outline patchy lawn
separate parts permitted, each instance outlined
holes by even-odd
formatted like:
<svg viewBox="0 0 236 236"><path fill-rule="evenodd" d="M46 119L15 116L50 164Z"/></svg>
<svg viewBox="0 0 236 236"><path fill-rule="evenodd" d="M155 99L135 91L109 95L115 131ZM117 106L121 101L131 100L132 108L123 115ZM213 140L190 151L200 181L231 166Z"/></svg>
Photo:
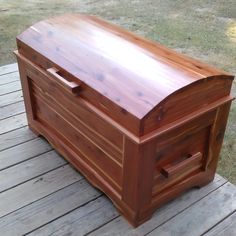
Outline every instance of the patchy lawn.
<svg viewBox="0 0 236 236"><path fill-rule="evenodd" d="M16 35L35 22L50 16L61 14L67 12L79 12L97 15L101 17L146 37L160 42L165 45L178 51L216 66L236 75L236 0L230 0L225 1L221 0L212 1L208 0L111 0L107 1L97 0L82 0L76 1L70 0L66 1L58 0L27 0L23 1L11 0L0 0L0 65L11 63L15 61L12 51L15 49L15 39ZM221 159L218 170L218 173L229 179L232 182L236 184L236 102L234 102L231 111L226 134L223 148L221 154ZM234 81L232 92L236 97L236 86Z"/></svg>

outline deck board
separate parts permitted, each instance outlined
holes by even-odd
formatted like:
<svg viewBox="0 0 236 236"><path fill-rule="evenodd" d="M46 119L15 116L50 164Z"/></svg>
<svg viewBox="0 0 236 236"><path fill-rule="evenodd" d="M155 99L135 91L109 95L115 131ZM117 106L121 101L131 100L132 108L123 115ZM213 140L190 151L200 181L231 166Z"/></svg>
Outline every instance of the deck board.
<svg viewBox="0 0 236 236"><path fill-rule="evenodd" d="M202 234L210 228L219 222L232 212L236 210L236 187L229 183L225 183L222 187L211 193L204 198L200 201L195 204L190 208L188 208L173 218L150 233L149 236L163 235L167 236L177 234L175 235L190 236L197 236Z"/></svg>
<svg viewBox="0 0 236 236"><path fill-rule="evenodd" d="M177 236L188 235L236 235L236 187L217 174L212 183L200 189L191 189L180 197L158 209L150 220L135 229L131 227L117 211L109 199L99 191L93 187L59 155L52 148L43 138L37 136L28 129L22 93L19 82L19 76L16 63L0 67L0 221L1 235L17 236L22 235L114 235L173 235Z"/></svg>
<svg viewBox="0 0 236 236"><path fill-rule="evenodd" d="M214 227L208 232L205 234L203 235L208 236L235 236L236 234L236 210L235 212L226 218L221 222Z"/></svg>
<svg viewBox="0 0 236 236"><path fill-rule="evenodd" d="M46 197L41 199L18 210L0 219L0 223L1 233L5 236L23 235L32 231L39 228L44 225L67 214L85 204L101 196L101 193L94 188L84 179L81 180L63 188L53 193Z"/></svg>
<svg viewBox="0 0 236 236"><path fill-rule="evenodd" d="M22 91L15 91L17 92L8 93L10 94L1 95L0 98L0 108L4 106L5 106L18 102L23 101L23 96Z"/></svg>
<svg viewBox="0 0 236 236"><path fill-rule="evenodd" d="M10 64L3 66L0 67L0 75L3 75L11 73L18 71L18 67L17 63L12 63L14 64Z"/></svg>
<svg viewBox="0 0 236 236"><path fill-rule="evenodd" d="M19 81L19 75L18 71L14 72L8 74L0 75L0 85L4 85L12 82Z"/></svg>
<svg viewBox="0 0 236 236"><path fill-rule="evenodd" d="M135 229L128 225L126 221L123 217L119 217L105 225L96 231L92 232L92 233L88 235L113 235L111 234L118 235L145 235L156 228L169 220L181 212L185 209L191 207L195 203L199 201L210 193L214 191L220 187L227 182L225 179L218 175L217 174L214 180L215 181L200 189L193 189L187 192L183 195L175 200L174 200L157 210L149 221Z"/></svg>
<svg viewBox="0 0 236 236"><path fill-rule="evenodd" d="M21 114L25 112L25 109L24 102L22 101L15 103L5 106L1 108L0 119L1 120L11 117L15 115L17 115Z"/></svg>
<svg viewBox="0 0 236 236"><path fill-rule="evenodd" d="M5 150L1 152L0 159L0 170L4 169L13 165L20 163L36 156L52 150L52 148L48 143L46 140L40 138L36 138L34 139L29 141L15 146L11 148Z"/></svg>
<svg viewBox="0 0 236 236"><path fill-rule="evenodd" d="M0 171L0 192L4 191L22 183L27 181L28 180L36 177L55 169L62 166L68 163L53 150L48 152L47 152L36 157L26 161L10 167L4 170Z"/></svg>
<svg viewBox="0 0 236 236"><path fill-rule="evenodd" d="M73 170L71 166L67 164L67 165L61 167L52 171L37 177L8 190L0 193L0 217L1 217L21 208L51 194L52 193L61 189L83 178L83 177Z"/></svg>
<svg viewBox="0 0 236 236"><path fill-rule="evenodd" d="M21 90L21 84L19 80L18 81L14 81L10 83L5 84L0 86L0 96L6 94L7 94Z"/></svg>
<svg viewBox="0 0 236 236"><path fill-rule="evenodd" d="M26 142L35 138L36 138L36 135L27 127L29 126L24 126L24 127L11 131L1 135L0 138L0 151L7 149L22 143ZM1 154L2 156L2 153Z"/></svg>

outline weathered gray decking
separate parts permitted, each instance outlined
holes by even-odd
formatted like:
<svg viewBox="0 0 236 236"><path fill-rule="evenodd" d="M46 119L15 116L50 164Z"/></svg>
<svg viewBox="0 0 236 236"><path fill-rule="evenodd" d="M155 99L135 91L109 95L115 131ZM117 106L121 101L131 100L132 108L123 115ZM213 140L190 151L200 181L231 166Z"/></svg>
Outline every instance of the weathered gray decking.
<svg viewBox="0 0 236 236"><path fill-rule="evenodd" d="M6 236L21 235L74 235L78 236L83 235L172 235L176 236L213 235L236 236L236 187L217 175L213 183L200 189L194 189L156 211L151 220L136 229L132 228L117 212L110 201L100 192L94 188L59 155L53 149L44 139L36 137L28 128L24 110L23 99L16 64L0 67L0 235Z"/></svg>

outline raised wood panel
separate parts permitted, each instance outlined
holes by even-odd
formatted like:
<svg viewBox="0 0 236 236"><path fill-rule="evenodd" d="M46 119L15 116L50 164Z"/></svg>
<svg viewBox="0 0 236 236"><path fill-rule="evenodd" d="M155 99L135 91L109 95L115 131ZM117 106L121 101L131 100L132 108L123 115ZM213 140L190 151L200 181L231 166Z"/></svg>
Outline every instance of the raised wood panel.
<svg viewBox="0 0 236 236"><path fill-rule="evenodd" d="M29 65L25 68L27 68L27 74L31 80L32 79L48 96L48 99L60 104L60 106L69 107L70 112L74 114L81 123L97 133L101 135L101 138L105 138L107 142L108 142L112 145L116 146L121 152L123 149L123 136L121 132L105 121L100 117L92 110L86 104L80 97L73 96L70 94L63 92L54 81L51 81L43 72L36 68Z"/></svg>
<svg viewBox="0 0 236 236"><path fill-rule="evenodd" d="M121 150L118 149L112 145L110 145L110 142L102 136L97 133L96 131L92 130L72 113L69 110L52 100L50 98L44 91L33 82L32 81L31 86L31 87L33 94L40 98L49 105L68 121L72 126L76 128L77 132L81 133L80 134L91 142L109 156L120 165L122 165L122 155L123 157Z"/></svg>
<svg viewBox="0 0 236 236"><path fill-rule="evenodd" d="M53 128L57 132L64 136L64 138L71 142L72 146L83 156L84 161L86 161L98 171L105 175L109 180L113 179L113 184L117 184L117 187L121 185L122 178L121 171L121 167L109 156L85 137L82 135L78 129L67 121L63 116L63 115L54 110L38 96L34 92L35 106L37 107L36 118L47 123L47 125ZM50 122L53 120L53 123Z"/></svg>

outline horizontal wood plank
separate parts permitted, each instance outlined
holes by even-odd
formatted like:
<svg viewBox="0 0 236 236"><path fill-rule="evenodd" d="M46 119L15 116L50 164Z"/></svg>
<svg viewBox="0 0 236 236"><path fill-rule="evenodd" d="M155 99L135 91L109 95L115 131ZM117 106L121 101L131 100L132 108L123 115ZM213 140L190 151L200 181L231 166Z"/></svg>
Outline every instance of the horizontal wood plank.
<svg viewBox="0 0 236 236"><path fill-rule="evenodd" d="M64 166L45 174L19 185L4 192L0 193L0 217L4 216L27 205L51 194L65 187L82 179L82 176L77 172L68 164Z"/></svg>
<svg viewBox="0 0 236 236"><path fill-rule="evenodd" d="M27 123L26 114L24 113L18 115L10 117L0 121L0 134L2 134L10 131L16 129L20 128L27 125Z"/></svg>
<svg viewBox="0 0 236 236"><path fill-rule="evenodd" d="M55 169L64 165L67 163L64 159L57 154L56 151L53 150L46 153L40 155L34 158L29 160L13 166L4 170L0 171L0 192L5 191L5 190L20 184L30 179L31 179Z"/></svg>
<svg viewBox="0 0 236 236"><path fill-rule="evenodd" d="M12 93L11 93L0 96L0 108L2 108L4 106L11 105L9 104L15 103L21 101L23 101L23 96L22 91L17 91Z"/></svg>
<svg viewBox="0 0 236 236"><path fill-rule="evenodd" d="M10 64L3 66L0 67L0 75L2 75L18 71L18 67L17 63L12 63L14 64Z"/></svg>
<svg viewBox="0 0 236 236"><path fill-rule="evenodd" d="M25 112L25 106L23 101L19 101L21 102L14 103L7 106L5 106L1 108L0 107L1 111L0 116L0 120L8 118L12 116L20 114Z"/></svg>
<svg viewBox="0 0 236 236"><path fill-rule="evenodd" d="M0 75L0 85L2 85L10 83L15 81L19 81L19 75L18 71L16 72L15 72L8 74Z"/></svg>
<svg viewBox="0 0 236 236"><path fill-rule="evenodd" d="M112 221L98 229L89 235L113 235L111 234L118 235L144 235L151 231L168 220L196 202L200 201L204 197L210 193L218 188L227 181L217 174L214 180L215 181L200 189L193 189L189 191L180 197L170 202L157 210L149 221L146 222L135 229L121 216Z"/></svg>
<svg viewBox="0 0 236 236"><path fill-rule="evenodd" d="M18 145L0 152L0 170L19 163L26 160L46 152L50 151L52 148L48 142L43 139L39 138L37 138Z"/></svg>
<svg viewBox="0 0 236 236"><path fill-rule="evenodd" d="M8 148L10 148L16 145L26 142L35 138L36 138L36 135L30 130L28 126L24 127L11 131L4 134L0 135L0 151L4 150Z"/></svg>
<svg viewBox="0 0 236 236"><path fill-rule="evenodd" d="M16 236L25 234L30 232L37 228L46 224L62 216L92 200L100 196L102 194L90 185L88 183L85 179L79 181L52 194L14 212L0 219L1 234L5 236Z"/></svg>
<svg viewBox="0 0 236 236"><path fill-rule="evenodd" d="M203 235L207 236L235 236L236 234L236 212L233 213L233 214L228 217L218 224L207 233Z"/></svg>
<svg viewBox="0 0 236 236"><path fill-rule="evenodd" d="M119 214L108 199L104 196L90 202L82 207L77 209L70 213L56 220L33 232L29 235L33 236L33 235L37 236L42 235L42 236L49 235L84 235L95 229L101 225L105 223L118 216Z"/></svg>
<svg viewBox="0 0 236 236"><path fill-rule="evenodd" d="M182 212L176 216L150 233L149 236L163 235L168 236L168 235L185 236L198 236L204 233L208 229L212 227L217 223L218 223L224 218L231 213L236 210L236 190L235 186L229 183L227 183L221 187L207 196L203 199L195 204L191 207Z"/></svg>
<svg viewBox="0 0 236 236"><path fill-rule="evenodd" d="M6 84L0 86L0 95L8 94L14 92L21 90L21 82L19 81L16 81Z"/></svg>

